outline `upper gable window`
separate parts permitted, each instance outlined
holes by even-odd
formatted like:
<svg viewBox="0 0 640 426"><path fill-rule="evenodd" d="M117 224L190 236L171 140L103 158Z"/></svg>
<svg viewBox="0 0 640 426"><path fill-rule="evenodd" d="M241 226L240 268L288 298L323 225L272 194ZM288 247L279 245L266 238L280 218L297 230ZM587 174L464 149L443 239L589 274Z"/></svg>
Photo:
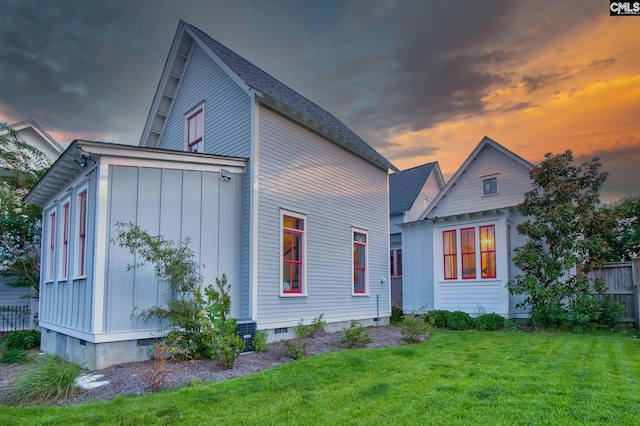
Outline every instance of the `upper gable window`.
<svg viewBox="0 0 640 426"><path fill-rule="evenodd" d="M204 114L203 107L200 107L186 117L186 150L190 152L203 153L204 149L203 132L204 134Z"/></svg>
<svg viewBox="0 0 640 426"><path fill-rule="evenodd" d="M497 177L492 177L484 179L483 180L483 196L498 194L497 181Z"/></svg>

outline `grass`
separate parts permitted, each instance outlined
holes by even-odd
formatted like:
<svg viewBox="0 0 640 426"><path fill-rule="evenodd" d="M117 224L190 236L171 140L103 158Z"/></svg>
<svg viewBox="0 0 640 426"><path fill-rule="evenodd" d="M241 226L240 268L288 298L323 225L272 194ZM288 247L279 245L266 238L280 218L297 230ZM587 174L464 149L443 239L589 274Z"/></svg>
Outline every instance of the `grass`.
<svg viewBox="0 0 640 426"><path fill-rule="evenodd" d="M630 334L593 333L583 334L457 332L434 329L432 338L426 343L392 348L345 351L308 358L251 376L140 397L120 397L112 402L72 407L1 407L0 424L92 424L256 424L367 424L448 424L534 425L581 424L637 424L640 414L640 341Z"/></svg>

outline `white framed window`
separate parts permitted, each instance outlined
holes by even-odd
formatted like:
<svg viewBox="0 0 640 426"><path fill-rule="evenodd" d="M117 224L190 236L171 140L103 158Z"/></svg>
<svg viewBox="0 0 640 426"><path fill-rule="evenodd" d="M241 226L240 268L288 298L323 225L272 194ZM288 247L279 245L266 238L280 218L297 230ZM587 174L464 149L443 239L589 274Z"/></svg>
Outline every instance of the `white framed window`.
<svg viewBox="0 0 640 426"><path fill-rule="evenodd" d="M391 277L402 277L402 248L394 248L390 250L390 267Z"/></svg>
<svg viewBox="0 0 640 426"><path fill-rule="evenodd" d="M185 141L186 143L185 148L187 152L204 153L204 105L202 104L192 109L185 117Z"/></svg>
<svg viewBox="0 0 640 426"><path fill-rule="evenodd" d="M76 277L80 278L86 276L87 239L88 225L88 185L84 185L77 190L75 213L75 253L74 257L75 273Z"/></svg>
<svg viewBox="0 0 640 426"><path fill-rule="evenodd" d="M493 279L497 278L496 253L496 227L494 223L485 225L442 230L442 234L443 280L474 280Z"/></svg>
<svg viewBox="0 0 640 426"><path fill-rule="evenodd" d="M55 265L56 243L56 233L57 225L56 212L55 207L47 213L47 219L48 230L46 242L46 254L47 258L46 265L46 271L45 280L49 282L54 280L55 274Z"/></svg>
<svg viewBox="0 0 640 426"><path fill-rule="evenodd" d="M71 208L71 201L69 197L60 203L61 207L60 213L59 230L59 258L58 279L64 280L68 278L69 256L70 230Z"/></svg>
<svg viewBox="0 0 640 426"><path fill-rule="evenodd" d="M483 196L494 195L498 194L498 185L497 176L491 176L493 177L488 177L483 179L482 184L483 192Z"/></svg>
<svg viewBox="0 0 640 426"><path fill-rule="evenodd" d="M281 285L280 292L281 296L303 296L307 294L306 277L306 248L307 220L306 215L285 210L281 210L280 215L281 237L280 241Z"/></svg>
<svg viewBox="0 0 640 426"><path fill-rule="evenodd" d="M368 241L368 235L367 231L360 229L352 228L353 244L352 258L353 270L353 276L352 295L368 295L368 261L367 257L368 253L367 247Z"/></svg>

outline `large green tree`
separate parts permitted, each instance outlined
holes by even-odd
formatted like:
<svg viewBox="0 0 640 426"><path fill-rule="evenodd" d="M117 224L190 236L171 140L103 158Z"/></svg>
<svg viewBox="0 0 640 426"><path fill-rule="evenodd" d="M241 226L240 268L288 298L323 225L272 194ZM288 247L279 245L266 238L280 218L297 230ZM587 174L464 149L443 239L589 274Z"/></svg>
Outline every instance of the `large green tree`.
<svg viewBox="0 0 640 426"><path fill-rule="evenodd" d="M582 326L597 318L599 314L597 302L592 293L593 287L600 290L602 282L591 282L584 274L571 273L577 269L586 272L600 267L607 260L610 250L605 233L610 219L606 214L598 214L597 210L600 202L599 191L609 175L601 170L601 163L596 159L577 166L573 164L573 156L571 150L555 155L548 153L543 161L529 172L533 188L524 195L524 201L517 207L526 220L517 227L519 233L526 237L526 243L515 250L514 262L522 272L509 283L511 293L525 295L521 306L530 308L531 317L538 326L549 327L565 325Z"/></svg>
<svg viewBox="0 0 640 426"><path fill-rule="evenodd" d="M24 142L12 128L3 127L0 134L0 275L6 284L13 286L27 286L32 288L32 297L38 298L39 294L39 260L42 208L25 202L23 198L47 169L50 163L47 157L40 151Z"/></svg>
<svg viewBox="0 0 640 426"><path fill-rule="evenodd" d="M609 217L609 223L606 229L606 233L607 242L611 249L608 260L616 262L619 261L627 261L640 254L640 196L629 196L611 205L604 206L599 210L599 214Z"/></svg>

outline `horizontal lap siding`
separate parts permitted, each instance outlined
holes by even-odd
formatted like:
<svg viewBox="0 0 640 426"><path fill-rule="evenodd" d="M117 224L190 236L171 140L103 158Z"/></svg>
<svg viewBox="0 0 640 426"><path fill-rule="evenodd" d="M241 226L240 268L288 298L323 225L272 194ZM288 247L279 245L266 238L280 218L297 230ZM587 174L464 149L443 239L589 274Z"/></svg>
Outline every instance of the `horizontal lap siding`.
<svg viewBox="0 0 640 426"><path fill-rule="evenodd" d="M438 308L452 311L459 310L472 314L491 313L495 313L506 315L505 305L506 291L503 281L495 281L485 282L473 281L475 282L463 283L459 282L451 283L440 283L440 302Z"/></svg>
<svg viewBox="0 0 640 426"><path fill-rule="evenodd" d="M251 98L196 44L191 54L183 77L158 146L164 149L185 150L185 116L195 106L204 100L204 152L211 154L249 158L251 153ZM233 284L238 290L236 298L238 316L243 319L249 316L250 285L249 270L250 225L249 194L251 181L250 174L251 167L247 167L243 180L242 210L240 218L242 230L239 241L233 242L240 244L238 253L233 254L241 256L241 272Z"/></svg>
<svg viewBox="0 0 640 426"><path fill-rule="evenodd" d="M238 274L239 196L242 177L234 174L230 182L222 182L217 173L142 167L112 166L110 172L111 177L109 207L110 239L116 236L116 222L133 222L152 235L160 235L169 240L177 241L189 238L189 246L195 253L196 261L203 265L201 271L207 283L214 283L217 276L226 273L231 283L236 281ZM137 268L133 271L126 271L126 264L133 264L136 260L123 248L111 243L109 250L105 305L105 332L155 329L158 323L149 323L130 317L134 309L145 309L165 303L166 286L158 281L150 264Z"/></svg>
<svg viewBox="0 0 640 426"><path fill-rule="evenodd" d="M265 108L260 108L260 169L258 257L258 321L262 324L294 325L302 318L308 321L323 313L328 321L351 317L355 318L374 317L376 313L376 295L380 296L381 315L389 315L388 213L387 174L336 145ZM280 296L280 207L306 214L307 249L306 254L308 297L289 298ZM368 230L368 275L369 297L352 297L352 226ZM380 276L385 277L385 283L380 285Z"/></svg>
<svg viewBox="0 0 640 426"><path fill-rule="evenodd" d="M22 306L29 304L28 294L29 296L31 289L30 287L12 287L5 283L5 281L0 277L0 306Z"/></svg>
<svg viewBox="0 0 640 426"><path fill-rule="evenodd" d="M455 186L451 188L438 204L437 208L431 211L429 217L444 217L446 216L514 206L523 201L525 191L532 189L527 170L519 164L490 147L485 147L478 155L475 161L470 164L467 170L458 180ZM482 196L482 177L488 175L499 172L497 176L498 194L490 196Z"/></svg>

